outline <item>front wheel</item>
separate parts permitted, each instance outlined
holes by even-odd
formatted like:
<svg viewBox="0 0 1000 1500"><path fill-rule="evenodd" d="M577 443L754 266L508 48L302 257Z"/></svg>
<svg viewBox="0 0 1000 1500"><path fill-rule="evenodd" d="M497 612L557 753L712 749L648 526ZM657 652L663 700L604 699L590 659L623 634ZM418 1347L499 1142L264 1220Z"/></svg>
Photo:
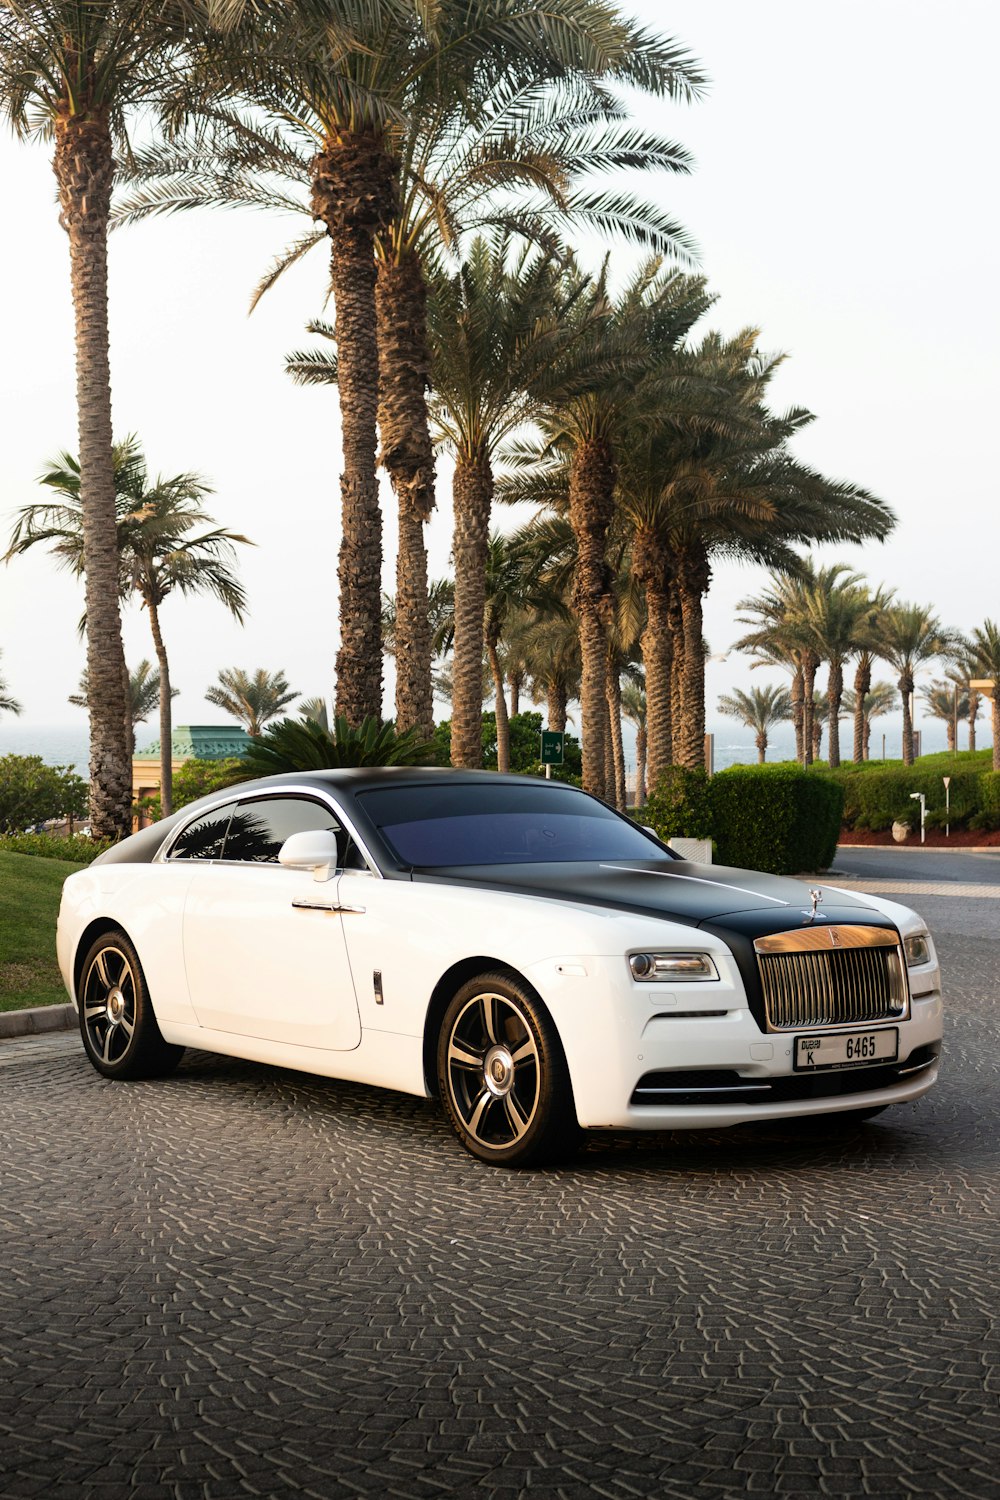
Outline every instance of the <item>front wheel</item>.
<svg viewBox="0 0 1000 1500"><path fill-rule="evenodd" d="M96 939L83 962L78 998L81 1035L89 1061L104 1076L116 1079L134 1079L162 1076L175 1069L185 1049L166 1042L160 1033L151 1004L139 958L129 938L119 930L113 930Z"/></svg>
<svg viewBox="0 0 1000 1500"><path fill-rule="evenodd" d="M490 973L471 980L458 991L445 1014L439 1038L437 1064L440 1093L455 1131L465 1148L481 1160L509 1167L543 1163L568 1152L578 1132L568 1072L554 1025L537 999L509 975Z"/></svg>

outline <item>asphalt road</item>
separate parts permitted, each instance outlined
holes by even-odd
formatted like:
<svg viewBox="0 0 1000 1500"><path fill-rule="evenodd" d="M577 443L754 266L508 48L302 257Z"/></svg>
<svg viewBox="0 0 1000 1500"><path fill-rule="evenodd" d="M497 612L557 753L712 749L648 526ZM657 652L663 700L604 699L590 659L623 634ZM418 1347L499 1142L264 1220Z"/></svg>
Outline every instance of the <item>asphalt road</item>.
<svg viewBox="0 0 1000 1500"><path fill-rule="evenodd" d="M975 856L923 856L912 865L916 885L954 885L912 901L934 915L950 999L945 1071L934 1094L857 1129L749 1127L714 1136L597 1137L571 1169L519 1175L489 1171L461 1152L432 1104L194 1053L170 1081L110 1085L91 1071L72 1036L0 1044L0 1498L64 1496L111 1500L227 1500L245 1496L470 1496L733 1497L744 1495L1000 1496L1000 1158L997 1011L999 894L958 894L999 880L1000 862L964 868ZM837 869L906 890L912 854L844 852Z"/></svg>

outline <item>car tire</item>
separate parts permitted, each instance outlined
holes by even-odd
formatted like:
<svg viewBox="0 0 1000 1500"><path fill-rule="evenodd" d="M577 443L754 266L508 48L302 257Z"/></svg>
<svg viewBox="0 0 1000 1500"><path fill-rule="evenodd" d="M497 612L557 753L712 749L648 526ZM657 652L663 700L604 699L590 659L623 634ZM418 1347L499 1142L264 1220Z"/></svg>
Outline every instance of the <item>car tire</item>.
<svg viewBox="0 0 1000 1500"><path fill-rule="evenodd" d="M164 1076L175 1069L185 1049L165 1041L157 1025L143 971L134 946L123 931L115 929L103 934L92 944L82 964L78 993L80 1029L85 1051L94 1068L105 1077L128 1080Z"/></svg>
<svg viewBox="0 0 1000 1500"><path fill-rule="evenodd" d="M508 973L492 972L475 977L458 990L445 1013L438 1038L437 1071L440 1094L455 1133L466 1149L480 1160L508 1168L544 1165L569 1155L579 1136L568 1070L555 1026L537 997Z"/></svg>

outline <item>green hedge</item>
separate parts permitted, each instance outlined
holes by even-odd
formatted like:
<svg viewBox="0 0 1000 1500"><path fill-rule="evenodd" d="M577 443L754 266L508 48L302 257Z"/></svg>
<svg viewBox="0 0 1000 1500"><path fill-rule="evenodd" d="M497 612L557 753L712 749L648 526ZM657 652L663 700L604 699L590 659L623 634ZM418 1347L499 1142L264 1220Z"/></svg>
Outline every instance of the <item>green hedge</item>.
<svg viewBox="0 0 1000 1500"><path fill-rule="evenodd" d="M79 864L88 864L111 845L111 841L94 839L80 835L70 837L57 835L24 833L0 836L0 850L20 854L37 856Z"/></svg>
<svg viewBox="0 0 1000 1500"><path fill-rule="evenodd" d="M704 772L673 768L664 776L641 815L665 840L674 837L712 837L715 858L720 863L785 875L827 868L833 860L841 824L843 790L833 778L805 771L791 763L771 766L734 766L709 779Z"/></svg>
<svg viewBox="0 0 1000 1500"><path fill-rule="evenodd" d="M843 805L843 790L832 778L806 773L794 765L770 767L735 766L715 776L711 781L715 858L720 863L784 874L821 870L832 864L838 841Z"/></svg>
<svg viewBox="0 0 1000 1500"><path fill-rule="evenodd" d="M897 819L902 819L916 804L911 798L911 793L924 792L928 814L944 813L946 799L942 773L918 763L910 768L894 767L879 771L854 773L844 768L831 774L844 788L844 825L848 828L879 830L887 828ZM984 776L977 770L962 770L944 774L951 774L950 797L952 827L962 827L981 810L981 785Z"/></svg>

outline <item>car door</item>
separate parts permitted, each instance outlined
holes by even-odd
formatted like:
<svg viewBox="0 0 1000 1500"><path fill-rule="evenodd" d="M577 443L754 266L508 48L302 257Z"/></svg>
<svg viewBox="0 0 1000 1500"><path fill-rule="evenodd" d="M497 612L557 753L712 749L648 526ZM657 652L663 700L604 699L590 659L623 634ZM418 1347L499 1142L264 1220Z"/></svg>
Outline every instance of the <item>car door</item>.
<svg viewBox="0 0 1000 1500"><path fill-rule="evenodd" d="M220 857L211 863L200 862L187 889L183 921L184 959L191 1000L199 1024L207 1029L304 1047L337 1050L354 1049L361 1040L360 1020L338 901L339 876L318 883L310 872L285 869L276 862L279 848L292 833L320 829L333 830L347 845L347 838L329 806L317 798L292 793L239 799L233 807Z"/></svg>

